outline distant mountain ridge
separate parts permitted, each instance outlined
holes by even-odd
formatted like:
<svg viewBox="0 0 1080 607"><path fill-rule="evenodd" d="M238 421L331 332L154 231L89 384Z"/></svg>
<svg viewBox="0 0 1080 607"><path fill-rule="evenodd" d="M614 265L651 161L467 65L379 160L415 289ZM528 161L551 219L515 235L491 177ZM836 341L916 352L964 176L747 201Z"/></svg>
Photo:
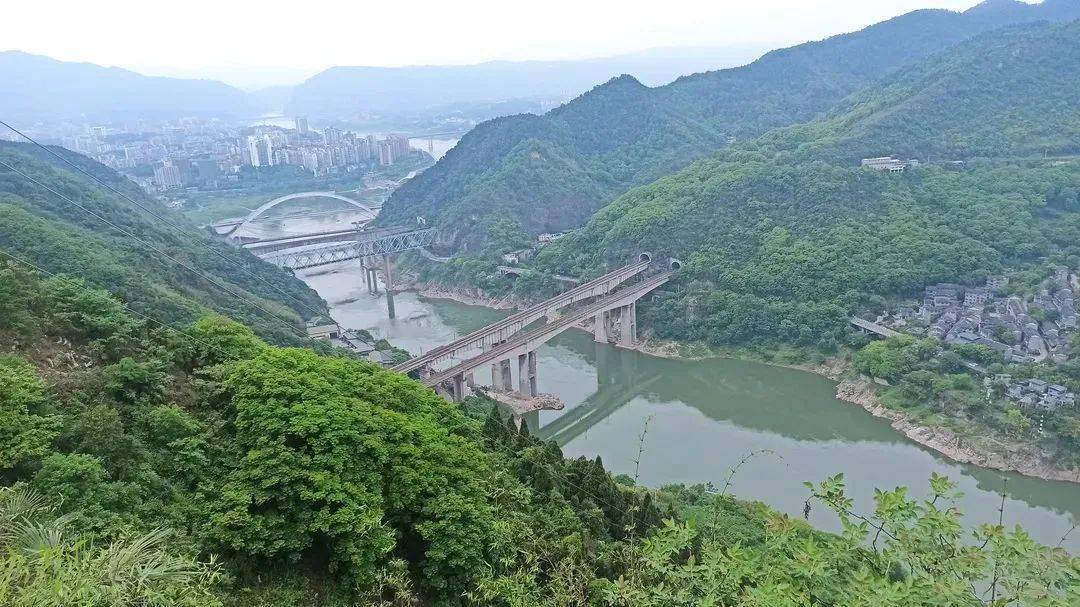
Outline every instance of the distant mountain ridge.
<svg viewBox="0 0 1080 607"><path fill-rule="evenodd" d="M1080 256L1080 83L1080 21L1060 24L1036 23L989 32L907 68L847 99L819 121L773 130L759 139L735 144L676 173L624 193L596 213L580 228L542 250L533 267L554 274L590 276L641 251L683 260L678 286L647 308L640 318L662 337L719 344L784 342L808 345L844 343L850 314L894 296L910 298L935 281L978 284L989 275L1017 269L1045 270L1047 263L1074 263ZM887 155L924 160L922 165L897 174L860 167L860 157Z"/></svg>
<svg viewBox="0 0 1080 607"><path fill-rule="evenodd" d="M771 129L808 121L823 115L841 100L894 72L984 32L1017 23L1080 18L1080 3L1075 0L1049 0L1039 5L999 2L960 13L942 10L915 11L852 33L771 52L747 66L683 77L664 87L648 88L628 76L617 78L544 115L503 117L478 126L433 167L399 189L388 202L379 221L392 224L421 215L441 223L448 238L459 245L483 237L485 223L496 216L518 219L530 234L579 226L598 208L631 186L648 183L734 141L755 137Z"/></svg>
<svg viewBox="0 0 1080 607"><path fill-rule="evenodd" d="M1019 166L1042 157L1080 157L1080 60L1080 20L1065 24L1020 26L985 34L927 61L900 72L881 85L852 96L828 116L812 123L778 129L754 141L737 144L674 174L628 192L597 213L561 247L578 255L595 259L642 250L690 257L718 241L735 248L764 237L760 233L726 242L723 234L737 224L749 232L775 226L778 216L767 222L755 217L796 201L808 206L783 221L824 228L841 215L863 219L893 180L879 181L858 166L860 158L890 155L944 161L959 159L995 167L1014 160ZM931 211L935 221L947 224L953 219L944 211ZM1001 227L984 235L1006 238L1007 230ZM1027 201L1009 212L1034 212ZM1018 176L1008 187L1023 189L1025 180ZM929 201L947 194L928 191L923 193ZM825 192L817 198L807 194L816 188ZM819 214L829 207L829 221L822 220ZM921 171L916 171L910 180L917 184ZM1037 197L1046 193L1035 189L1029 195Z"/></svg>
<svg viewBox="0 0 1080 607"><path fill-rule="evenodd" d="M18 51L0 52L0 80L3 84L4 94L0 96L0 116L20 122L67 120L103 120L149 118L172 118L186 116L212 116L223 117L252 115L257 107L249 94L220 82L145 76L125 69L85 63L66 62Z"/></svg>
<svg viewBox="0 0 1080 607"><path fill-rule="evenodd" d="M293 87L286 112L340 119L352 118L361 113L405 114L443 106L498 102L512 99L545 98L561 99L579 94L621 73L632 73L641 80L655 84L664 84L682 75L704 70L746 63L760 54L759 50L748 48L658 49L605 58L552 61L492 61L469 65L425 65L398 67L340 66L329 68Z"/></svg>

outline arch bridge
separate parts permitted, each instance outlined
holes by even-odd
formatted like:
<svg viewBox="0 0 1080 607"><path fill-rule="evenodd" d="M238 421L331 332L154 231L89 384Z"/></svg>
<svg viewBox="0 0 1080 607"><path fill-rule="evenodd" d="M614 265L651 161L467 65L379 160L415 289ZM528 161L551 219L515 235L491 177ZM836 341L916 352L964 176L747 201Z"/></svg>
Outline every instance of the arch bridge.
<svg viewBox="0 0 1080 607"><path fill-rule="evenodd" d="M240 221L232 225L226 234L230 235L247 226L271 209L279 205L289 201L304 198L325 198L337 200L352 206L364 212L368 220L374 219L377 213L374 209L357 201L332 191L315 191L311 192L302 192L285 195L266 202L255 209Z"/></svg>

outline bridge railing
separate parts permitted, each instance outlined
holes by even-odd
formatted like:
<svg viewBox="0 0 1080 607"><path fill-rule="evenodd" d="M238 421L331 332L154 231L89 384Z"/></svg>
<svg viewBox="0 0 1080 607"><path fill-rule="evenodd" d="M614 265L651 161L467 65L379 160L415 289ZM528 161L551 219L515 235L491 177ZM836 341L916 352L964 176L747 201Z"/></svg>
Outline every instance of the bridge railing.
<svg viewBox="0 0 1080 607"><path fill-rule="evenodd" d="M339 245L299 251L288 251L277 254L268 254L261 257L266 261L282 267L297 269L309 268L347 260L392 254L429 246L435 241L436 229L425 229L384 235L370 238L360 239Z"/></svg>
<svg viewBox="0 0 1080 607"><path fill-rule="evenodd" d="M643 282L604 298L553 322L539 327L443 371L437 373L424 380L426 386L435 386L460 374L467 373L487 364L507 358L523 347L528 348L529 343L543 343L587 318L625 304L629 300L633 301L670 280L672 273L668 272L654 276Z"/></svg>
<svg viewBox="0 0 1080 607"><path fill-rule="evenodd" d="M623 281L645 270L648 266L647 261L622 267L598 278L576 287L520 312L514 314L445 345L441 346L392 368L392 370L403 373L407 373L451 355L456 351L471 349L483 344L484 340L490 336L511 328L521 329L546 315L550 310L564 307L586 297L595 289L611 281Z"/></svg>

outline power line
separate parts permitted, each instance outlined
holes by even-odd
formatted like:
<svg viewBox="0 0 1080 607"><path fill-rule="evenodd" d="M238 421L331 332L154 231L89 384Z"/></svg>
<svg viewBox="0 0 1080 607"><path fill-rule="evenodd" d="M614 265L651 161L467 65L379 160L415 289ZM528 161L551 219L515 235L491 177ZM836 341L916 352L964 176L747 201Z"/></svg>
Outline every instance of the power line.
<svg viewBox="0 0 1080 607"><path fill-rule="evenodd" d="M270 319L280 322L300 337L307 337L306 333L302 333L289 321L276 315L256 301L248 299L241 293L235 291L209 274L204 274L194 267L170 255L153 244L105 218L33 177L22 172L1 160L0 165L19 175L115 229L146 246L169 260L217 286L234 297L249 304L264 313Z"/></svg>
<svg viewBox="0 0 1080 607"><path fill-rule="evenodd" d="M159 221L181 232L185 231L184 227L144 206L132 198L83 168L61 155L51 148L40 143L3 120L0 120L1 124L27 141L76 170L150 215ZM312 307L303 300L255 274L238 262L230 258L211 246L199 245L200 247L212 252L223 260L244 272L251 277L299 303L303 307L315 316L322 316L323 312Z"/></svg>
<svg viewBox="0 0 1080 607"><path fill-rule="evenodd" d="M215 350L224 356L228 357L229 353L212 344L205 342L170 324L162 322L136 310L133 309L125 303L118 301L121 306L130 313L146 320L166 329L170 329L202 346ZM58 278L62 278L62 276L44 269L29 261L7 251L0 250L0 254L50 277ZM83 289L89 291L88 287Z"/></svg>

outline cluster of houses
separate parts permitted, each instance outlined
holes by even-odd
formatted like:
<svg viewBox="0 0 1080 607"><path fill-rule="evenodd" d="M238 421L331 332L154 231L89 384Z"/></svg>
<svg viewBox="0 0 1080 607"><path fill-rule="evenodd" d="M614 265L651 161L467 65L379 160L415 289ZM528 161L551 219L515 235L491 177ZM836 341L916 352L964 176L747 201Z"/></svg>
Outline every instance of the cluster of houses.
<svg viewBox="0 0 1080 607"><path fill-rule="evenodd" d="M936 338L952 345L981 344L1000 352L1003 362L1021 363L1051 361L1057 364L1066 362L1069 352L1069 336L1077 329L1078 321L1074 291L1068 269L1055 266L1053 275L1029 302L1022 297L1002 295L1009 281L1003 276L992 276L983 287L968 287L948 282L927 286L921 306L902 306L893 317L885 319L885 324L895 329Z"/></svg>
<svg viewBox="0 0 1080 607"><path fill-rule="evenodd" d="M315 322L307 324L307 335L314 339L323 339L335 346L351 350L371 361L387 366L394 364L395 360L390 350L380 350L374 342L359 331L353 330L346 330L334 323L322 323Z"/></svg>
<svg viewBox="0 0 1080 607"><path fill-rule="evenodd" d="M1060 408L1076 406L1076 396L1064 386L1037 379L1015 380L1009 374L998 374L992 379L988 377L985 381L988 387L994 384L1002 386L1008 398L1023 408L1031 408L1048 411L1054 411Z"/></svg>

